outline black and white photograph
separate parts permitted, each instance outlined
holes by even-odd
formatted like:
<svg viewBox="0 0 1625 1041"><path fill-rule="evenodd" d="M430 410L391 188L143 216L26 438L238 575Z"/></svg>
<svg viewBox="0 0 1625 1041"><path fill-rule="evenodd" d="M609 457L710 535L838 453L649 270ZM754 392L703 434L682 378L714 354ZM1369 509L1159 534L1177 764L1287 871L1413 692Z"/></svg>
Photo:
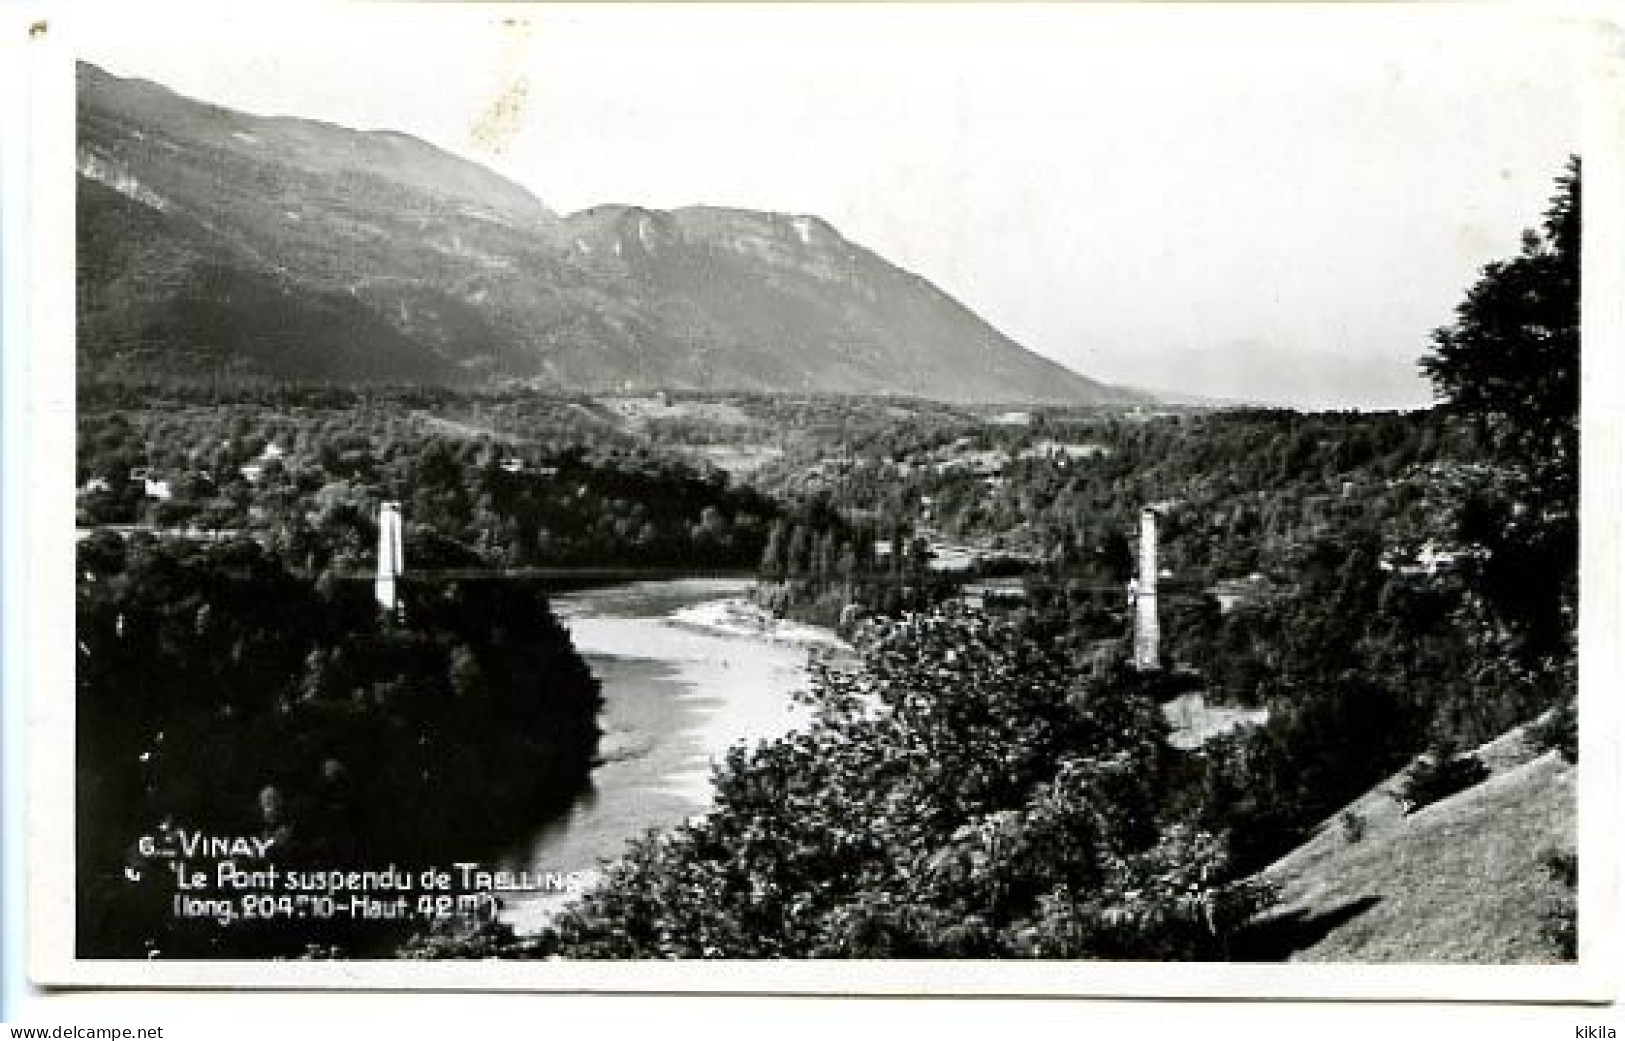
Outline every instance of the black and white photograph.
<svg viewBox="0 0 1625 1041"><path fill-rule="evenodd" d="M1617 771L1616 608L1595 606L1594 562L1615 569L1617 518L1582 525L1582 402L1594 409L1590 280L1597 25L1525 9L1320 10L1078 5L356 5L311 22L253 8L168 26L132 13L78 24L71 48L70 318L57 523L63 630L35 631L66 662L42 723L66 783L40 841L53 865L32 928L65 980L257 980L226 969L384 967L579 986L603 963L818 963L821 989L896 989L885 965L1041 967L1062 991L1100 987L1098 971L1180 966L1158 993L1210 992L1204 973L1254 966L1295 994L1382 969L1391 992L1424 967L1539 967L1552 993L1583 994L1608 955L1584 894L1614 894L1607 803L1581 799Z"/></svg>

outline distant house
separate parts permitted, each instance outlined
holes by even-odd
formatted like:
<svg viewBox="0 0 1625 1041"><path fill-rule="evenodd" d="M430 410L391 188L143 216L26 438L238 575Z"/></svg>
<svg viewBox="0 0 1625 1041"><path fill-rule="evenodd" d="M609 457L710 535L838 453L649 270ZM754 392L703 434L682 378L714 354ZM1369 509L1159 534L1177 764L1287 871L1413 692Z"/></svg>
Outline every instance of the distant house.
<svg viewBox="0 0 1625 1041"><path fill-rule="evenodd" d="M1173 747L1188 751L1197 748L1216 737L1245 726L1262 726L1268 722L1269 714L1267 709L1210 705L1203 692L1189 692L1162 704L1163 717L1171 729L1166 741Z"/></svg>
<svg viewBox="0 0 1625 1041"><path fill-rule="evenodd" d="M144 481L144 493L146 497L160 501L169 501L172 497L172 489L168 480L146 477Z"/></svg>
<svg viewBox="0 0 1625 1041"><path fill-rule="evenodd" d="M1227 614L1239 607L1245 606L1257 600L1268 589L1268 581L1261 573L1254 573L1243 578L1224 580L1206 590L1218 603L1221 614Z"/></svg>
<svg viewBox="0 0 1625 1041"><path fill-rule="evenodd" d="M525 464L523 460L517 457L506 457L501 460L499 464L500 468L505 472L512 474L516 474L524 472L525 468Z"/></svg>
<svg viewBox="0 0 1625 1041"><path fill-rule="evenodd" d="M92 477L83 484L81 491L90 494L110 491L110 485L108 481L100 477Z"/></svg>
<svg viewBox="0 0 1625 1041"><path fill-rule="evenodd" d="M985 609L1017 606L1026 599L1025 585L1020 577L989 578L965 584L960 598L963 603L977 609Z"/></svg>
<svg viewBox="0 0 1625 1041"><path fill-rule="evenodd" d="M1410 577L1432 577L1458 569L1464 561L1480 558L1485 551L1472 548L1451 548L1439 545L1431 540L1422 544L1413 554L1397 548L1391 548L1383 553L1378 565L1382 570Z"/></svg>
<svg viewBox="0 0 1625 1041"><path fill-rule="evenodd" d="M978 554L973 548L934 542L929 545L928 568L935 572L966 572L972 569L977 562Z"/></svg>
<svg viewBox="0 0 1625 1041"><path fill-rule="evenodd" d="M932 464L932 469L940 473L965 473L980 477L995 476L1001 473L1007 460L1006 454L997 450L983 450L966 452ZM909 472L901 469L908 464L900 464L899 469L904 473Z"/></svg>
<svg viewBox="0 0 1625 1041"><path fill-rule="evenodd" d="M1022 450L1018 455L1019 459L1072 460L1087 459L1110 454L1110 447L1095 443L1082 443L1062 442L1051 439L1046 439L1037 442Z"/></svg>
<svg viewBox="0 0 1625 1041"><path fill-rule="evenodd" d="M274 443L268 443L257 458L239 468L239 473L247 480L252 483L256 483L261 479L268 464L274 462L280 462L285 456L284 450Z"/></svg>
<svg viewBox="0 0 1625 1041"><path fill-rule="evenodd" d="M1466 547L1451 549L1431 545L1425 546L1419 560L1420 566L1430 575L1446 571L1454 571L1464 566L1467 562L1485 560L1489 551L1481 547Z"/></svg>

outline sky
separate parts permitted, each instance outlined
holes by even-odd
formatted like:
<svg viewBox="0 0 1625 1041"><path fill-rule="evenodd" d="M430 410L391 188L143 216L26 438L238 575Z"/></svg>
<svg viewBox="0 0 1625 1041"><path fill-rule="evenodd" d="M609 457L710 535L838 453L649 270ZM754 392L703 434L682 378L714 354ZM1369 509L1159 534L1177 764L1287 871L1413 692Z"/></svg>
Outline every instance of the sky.
<svg viewBox="0 0 1625 1041"><path fill-rule="evenodd" d="M312 9L278 5L197 16L184 23L108 11L70 28L83 59L233 108L410 132L510 175L560 213L610 201L662 208L702 203L821 215L852 240L931 280L1025 346L1093 377L1184 394L1327 407L1406 407L1432 398L1415 364L1485 262L1517 252L1522 229L1538 224L1567 155L1579 151L1585 27L1484 7L1316 10L1068 5L555 6L422 4Z"/></svg>

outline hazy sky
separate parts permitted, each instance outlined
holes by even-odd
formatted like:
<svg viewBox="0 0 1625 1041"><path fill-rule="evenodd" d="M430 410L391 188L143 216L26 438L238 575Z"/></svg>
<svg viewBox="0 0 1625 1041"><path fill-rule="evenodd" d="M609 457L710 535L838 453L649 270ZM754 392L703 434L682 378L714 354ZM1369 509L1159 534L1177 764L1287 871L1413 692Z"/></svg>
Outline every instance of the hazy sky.
<svg viewBox="0 0 1625 1041"><path fill-rule="evenodd" d="M1516 251L1521 230L1537 222L1566 156L1580 148L1581 30L1488 16L1483 9L1326 11L920 6L474 8L445 4L403 8L364 5L322 15L229 13L180 37L166 19L101 16L76 28L82 56L120 74L151 77L184 93L259 113L316 117L355 127L402 129L497 167L563 213L610 200L659 207L709 203L822 215L852 239L929 278L1026 346L1093 376L1194 393L1324 404L1421 404L1430 396L1413 363L1484 262Z"/></svg>

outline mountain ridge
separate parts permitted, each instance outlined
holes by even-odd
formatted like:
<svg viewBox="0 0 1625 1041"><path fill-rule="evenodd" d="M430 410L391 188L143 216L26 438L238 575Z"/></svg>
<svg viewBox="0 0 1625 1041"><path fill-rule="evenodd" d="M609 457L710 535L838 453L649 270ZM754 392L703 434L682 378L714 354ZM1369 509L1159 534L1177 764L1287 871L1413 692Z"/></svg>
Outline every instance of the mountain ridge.
<svg viewBox="0 0 1625 1041"><path fill-rule="evenodd" d="M904 394L953 401L1036 403L1129 403L1150 398L1091 380L1016 344L942 289L849 239L820 217L701 205L666 211L613 202L560 216L520 184L406 133L384 130L358 131L315 120L243 113L79 65L80 339L83 362L113 372L204 371L321 379L408 379L465 384L518 381L568 390L684 389Z"/></svg>

